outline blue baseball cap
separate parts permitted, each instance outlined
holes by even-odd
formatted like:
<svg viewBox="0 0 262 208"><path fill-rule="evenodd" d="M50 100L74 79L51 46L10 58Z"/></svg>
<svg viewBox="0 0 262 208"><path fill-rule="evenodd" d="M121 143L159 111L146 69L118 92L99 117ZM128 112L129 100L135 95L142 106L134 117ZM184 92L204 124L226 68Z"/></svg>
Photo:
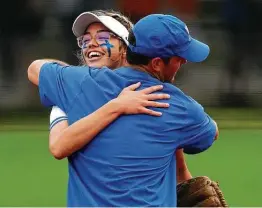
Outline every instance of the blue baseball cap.
<svg viewBox="0 0 262 208"><path fill-rule="evenodd" d="M201 62L205 60L209 54L210 51L209 46L195 39L190 36L189 31L185 23L179 19L174 16L170 15L158 14L153 14L145 17L140 20L134 25L133 32L136 40L136 44L132 46L129 42L129 47L131 51L145 56L154 58L155 57L170 58L168 57L178 56L183 58L191 62Z"/></svg>

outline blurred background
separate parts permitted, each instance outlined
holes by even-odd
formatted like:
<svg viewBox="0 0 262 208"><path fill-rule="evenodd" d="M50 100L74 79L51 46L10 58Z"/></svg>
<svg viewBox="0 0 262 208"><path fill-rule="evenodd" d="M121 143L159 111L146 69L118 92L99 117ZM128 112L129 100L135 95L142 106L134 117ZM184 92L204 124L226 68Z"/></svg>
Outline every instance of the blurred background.
<svg viewBox="0 0 262 208"><path fill-rule="evenodd" d="M19 0L9 1L3 0L0 7L0 166L0 206L66 206L67 160L57 161L50 156L48 149L49 109L45 109L40 105L37 88L30 84L27 78L27 68L31 61L40 58L53 58L62 60L74 65L79 64L76 55L77 45L71 29L74 19L82 12L97 9L113 9L121 12L129 17L135 22L146 15L152 13L167 13L176 15L186 22L189 28L191 35L208 44L212 51L206 62L199 64L190 64L184 65L177 78L176 85L203 105L207 111L217 122L220 128L220 137L214 146L203 154L186 157L193 175L207 175L219 182L227 200L231 206L262 206L262 179L258 176L262 175L261 153L262 141L262 35L262 1L258 0L94 0Z"/></svg>

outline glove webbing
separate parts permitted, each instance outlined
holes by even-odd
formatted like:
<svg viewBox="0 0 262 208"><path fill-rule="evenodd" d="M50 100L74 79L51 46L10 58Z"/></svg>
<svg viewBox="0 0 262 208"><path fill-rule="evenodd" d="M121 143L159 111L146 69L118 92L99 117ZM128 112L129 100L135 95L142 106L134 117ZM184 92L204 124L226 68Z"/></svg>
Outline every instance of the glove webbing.
<svg viewBox="0 0 262 208"><path fill-rule="evenodd" d="M222 205L224 206L222 207L229 207L229 205L227 204L222 192L218 187L219 187L219 186L218 182L211 181L211 185L215 190L220 200Z"/></svg>

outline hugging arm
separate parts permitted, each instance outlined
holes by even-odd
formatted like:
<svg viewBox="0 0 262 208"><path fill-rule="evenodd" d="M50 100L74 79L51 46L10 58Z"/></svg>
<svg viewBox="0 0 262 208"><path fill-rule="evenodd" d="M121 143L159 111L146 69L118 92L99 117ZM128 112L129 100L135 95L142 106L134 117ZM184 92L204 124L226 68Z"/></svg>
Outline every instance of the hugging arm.
<svg viewBox="0 0 262 208"><path fill-rule="evenodd" d="M138 91L134 91L142 84L138 83L131 85L123 90L118 97L110 101L100 108L94 112L69 126L66 121L62 121L53 127L50 132L49 143L49 149L53 156L57 159L62 159L69 156L76 151L80 149L90 142L99 133L114 121L122 115L129 114L146 114L154 116L161 116L162 113L148 109L147 107L153 107L166 108L169 106L167 103L157 102L153 100L168 99L169 95L161 93L155 94L150 94L154 92L163 89L161 85L154 86Z"/></svg>

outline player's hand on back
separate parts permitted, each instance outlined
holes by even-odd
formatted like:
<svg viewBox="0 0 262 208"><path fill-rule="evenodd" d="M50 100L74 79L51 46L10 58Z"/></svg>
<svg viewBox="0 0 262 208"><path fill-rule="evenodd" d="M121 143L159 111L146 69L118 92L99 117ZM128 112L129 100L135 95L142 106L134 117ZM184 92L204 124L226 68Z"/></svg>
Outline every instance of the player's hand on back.
<svg viewBox="0 0 262 208"><path fill-rule="evenodd" d="M155 100L162 100L169 99L170 95L163 93L153 93L159 91L163 90L163 85L157 85L146 88L145 89L136 91L136 89L142 84L139 82L137 83L129 86L123 89L119 96L112 102L116 102L119 106L122 114L146 114L156 116L161 116L162 114L163 113L147 108L149 107L164 108L168 108L170 104L163 102L158 102Z"/></svg>

